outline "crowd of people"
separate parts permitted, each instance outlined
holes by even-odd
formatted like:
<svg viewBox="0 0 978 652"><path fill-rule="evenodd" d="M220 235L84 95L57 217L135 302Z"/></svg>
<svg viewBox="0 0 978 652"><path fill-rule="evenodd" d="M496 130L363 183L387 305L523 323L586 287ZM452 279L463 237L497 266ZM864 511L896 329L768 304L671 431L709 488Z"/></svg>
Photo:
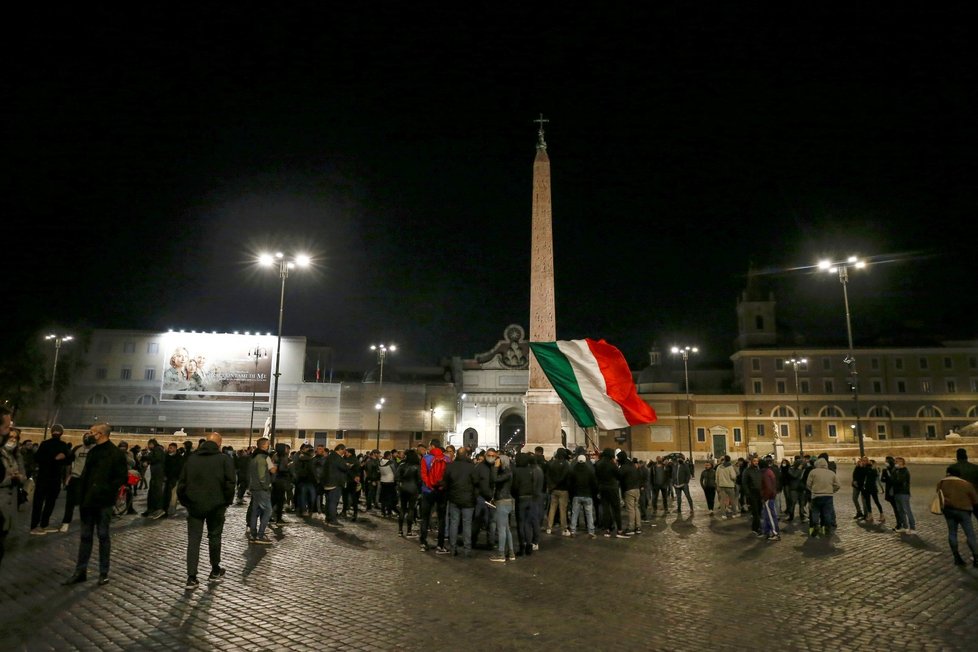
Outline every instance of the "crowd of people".
<svg viewBox="0 0 978 652"><path fill-rule="evenodd" d="M210 433L194 448L190 441L164 447L151 438L144 450L110 441L111 426L96 423L74 448L62 441L63 429L57 425L39 446L23 441L5 412L0 447L0 556L15 513L27 501L25 485L34 482L29 532L34 535L68 531L76 506L80 512L81 534L76 570L65 584L85 582L95 536L100 540L99 583L108 583L111 518L118 515L120 491L147 491L144 517L156 519L175 515L178 503L186 510L188 523L187 589L196 588L199 547L206 524L211 571L207 581L221 581L221 540L227 507L248 504L244 516L250 543L260 546L274 545L267 532L270 523L284 523L286 512L305 519L320 518L327 527L342 528L368 511L397 522L397 537L415 540L421 551L469 558L477 548L489 550L492 562L505 562L540 552L542 533L623 539L642 535L644 525L670 514L695 514L690 484L700 483L709 516L724 519L744 517L753 535L773 543L781 540L783 520L806 522L809 537L829 537L837 526L834 497L842 488L834 463L826 454L776 461L770 457L708 459L697 476L693 463L678 453L644 462L615 450L558 449L548 460L540 446L532 452L444 446L437 440L406 450L358 452L339 443L331 449L305 444L295 451L261 437L254 447L238 450L222 445L219 433ZM857 521L887 523L880 496L891 506L894 533L915 536L916 522L910 501L911 479L904 458L888 456L882 466L864 457L858 460L850 479ZM972 514L978 517L978 466L970 463L963 448L938 487L955 564L966 563L958 550L958 528L963 530L976 567L978 558ZM54 506L63 487L67 492L61 525L51 525Z"/></svg>

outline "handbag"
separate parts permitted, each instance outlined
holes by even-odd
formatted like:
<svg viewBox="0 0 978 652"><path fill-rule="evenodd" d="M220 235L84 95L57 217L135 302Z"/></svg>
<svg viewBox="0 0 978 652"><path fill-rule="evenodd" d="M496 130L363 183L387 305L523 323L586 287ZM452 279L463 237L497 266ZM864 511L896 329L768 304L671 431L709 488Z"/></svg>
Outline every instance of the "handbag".
<svg viewBox="0 0 978 652"><path fill-rule="evenodd" d="M930 511L932 514L939 515L943 514L944 506L944 499L943 492L938 489L934 497L931 502Z"/></svg>

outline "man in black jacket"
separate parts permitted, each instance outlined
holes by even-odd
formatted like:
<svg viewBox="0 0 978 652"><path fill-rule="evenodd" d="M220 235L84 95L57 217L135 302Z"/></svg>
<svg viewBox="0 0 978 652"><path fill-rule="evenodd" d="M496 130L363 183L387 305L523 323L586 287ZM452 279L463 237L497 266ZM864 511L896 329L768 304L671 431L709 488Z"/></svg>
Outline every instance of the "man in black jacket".
<svg viewBox="0 0 978 652"><path fill-rule="evenodd" d="M170 516L171 511L174 507L175 494L186 458L178 454L178 447L176 443L170 443L167 447L166 457L164 463L164 472L165 482L163 492L163 504L162 506L165 511L165 516Z"/></svg>
<svg viewBox="0 0 978 652"><path fill-rule="evenodd" d="M147 496L147 510L141 515L154 519L158 519L165 515L163 494L165 473L164 469L166 455L156 439L151 439L147 442L148 450L147 456L150 473L150 479Z"/></svg>
<svg viewBox="0 0 978 652"><path fill-rule="evenodd" d="M761 529L761 481L762 477L759 465L760 458L755 454L750 459L749 464L743 473L742 487L747 499L749 505L752 522L751 527L752 532L758 536L763 536Z"/></svg>
<svg viewBox="0 0 978 652"><path fill-rule="evenodd" d="M212 582L221 581L226 571L220 566L222 537L226 509L234 500L236 478L234 464L231 458L220 451L222 439L218 432L207 434L206 441L186 460L181 473L177 491L180 503L188 509L187 590L196 589L199 585L197 574L203 525L207 523L209 558L212 570L208 578Z"/></svg>
<svg viewBox="0 0 978 652"><path fill-rule="evenodd" d="M329 454L325 463L323 484L327 503L326 524L336 526L340 526L337 513L340 496L346 485L348 477L346 464L344 459L346 454L346 446L338 443Z"/></svg>
<svg viewBox="0 0 978 652"><path fill-rule="evenodd" d="M30 534L41 535L58 530L49 526L50 518L64 482L65 469L72 447L61 439L65 429L59 424L54 424L51 429L51 438L43 441L39 446L34 458L37 468L30 528Z"/></svg>
<svg viewBox="0 0 978 652"><path fill-rule="evenodd" d="M128 481L128 466L125 454L110 441L111 426L105 422L92 425L88 433L95 437L95 444L89 452L80 481L79 494L81 529L76 569L65 585L81 583L87 579L87 569L93 546L93 534L96 528L99 540L99 585L107 585L110 562L110 524L113 508L120 490Z"/></svg>
<svg viewBox="0 0 978 652"><path fill-rule="evenodd" d="M475 466L470 459L470 450L463 446L457 450L454 462L447 465L443 478L448 501L448 521L449 549L454 557L458 555L457 541L460 519L462 527L463 554L467 558L471 556L472 544L472 523L477 491L477 479L475 473Z"/></svg>
<svg viewBox="0 0 978 652"><path fill-rule="evenodd" d="M474 545L477 540L481 531L485 528L487 535L487 547L491 548L494 539L493 535L495 531L495 520L491 513L489 505L492 503L493 495L492 470L494 466L497 455L496 449L490 448L483 454L483 460L474 462L474 479L477 491L473 522L473 533L472 540Z"/></svg>

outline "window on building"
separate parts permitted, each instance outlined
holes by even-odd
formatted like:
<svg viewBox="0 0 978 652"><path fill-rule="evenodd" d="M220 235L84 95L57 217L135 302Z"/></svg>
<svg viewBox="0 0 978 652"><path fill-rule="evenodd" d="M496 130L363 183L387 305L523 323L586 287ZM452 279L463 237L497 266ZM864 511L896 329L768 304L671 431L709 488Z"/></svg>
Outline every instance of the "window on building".
<svg viewBox="0 0 978 652"><path fill-rule="evenodd" d="M878 370L880 367L880 362L879 358L873 356L870 360L870 365L872 370Z"/></svg>
<svg viewBox="0 0 978 652"><path fill-rule="evenodd" d="M765 426L766 425L758 423L760 424L756 424L756 433L757 437L764 437L765 431Z"/></svg>
<svg viewBox="0 0 978 652"><path fill-rule="evenodd" d="M953 369L953 360L951 357L945 356L943 359L943 363L944 369Z"/></svg>
<svg viewBox="0 0 978 652"><path fill-rule="evenodd" d="M159 354L159 344L156 342L148 342L147 345L147 351L146 349L147 354Z"/></svg>
<svg viewBox="0 0 978 652"><path fill-rule="evenodd" d="M810 394L810 382L806 379L801 379L799 385L800 393L805 394Z"/></svg>
<svg viewBox="0 0 978 652"><path fill-rule="evenodd" d="M932 385L931 380L927 379L921 379L920 381L921 393L932 393Z"/></svg>
<svg viewBox="0 0 978 652"><path fill-rule="evenodd" d="M836 438L838 435L838 428L837 424L833 423L829 423L827 426L827 436L831 438Z"/></svg>
<svg viewBox="0 0 978 652"><path fill-rule="evenodd" d="M120 374L120 380L130 380L132 376L132 371L131 367L122 367Z"/></svg>
<svg viewBox="0 0 978 652"><path fill-rule="evenodd" d="M897 393L906 393L907 389L906 388L906 381L899 378L896 382Z"/></svg>
<svg viewBox="0 0 978 652"><path fill-rule="evenodd" d="M754 371L761 371L761 363L760 358L754 356L751 360L751 369Z"/></svg>
<svg viewBox="0 0 978 652"><path fill-rule="evenodd" d="M96 380L103 380L107 379L107 367L97 367L95 371L95 376Z"/></svg>
<svg viewBox="0 0 978 652"><path fill-rule="evenodd" d="M843 414L842 410L836 406L830 406L825 406L820 412L820 416L824 417L841 418Z"/></svg>
<svg viewBox="0 0 978 652"><path fill-rule="evenodd" d="M925 357L921 357L918 359L918 363L919 369L924 370L928 369L928 359Z"/></svg>
<svg viewBox="0 0 978 652"><path fill-rule="evenodd" d="M904 367L904 362L903 358L894 358L894 364L896 369L901 371Z"/></svg>
<svg viewBox="0 0 978 652"><path fill-rule="evenodd" d="M830 357L822 357L822 366L823 370L831 370L832 368L832 362Z"/></svg>
<svg viewBox="0 0 978 652"><path fill-rule="evenodd" d="M148 394L146 394L139 397L136 402L139 405L155 405L159 402L156 397Z"/></svg>
<svg viewBox="0 0 978 652"><path fill-rule="evenodd" d="M884 406L875 406L870 409L869 416L872 418L886 418L890 416L890 413L888 408Z"/></svg>
<svg viewBox="0 0 978 652"><path fill-rule="evenodd" d="M755 324L756 330L764 330L764 318L760 315L755 315Z"/></svg>
<svg viewBox="0 0 978 652"><path fill-rule="evenodd" d="M813 425L811 424L805 424L804 427L804 433L805 437L809 437L809 438L813 436Z"/></svg>
<svg viewBox="0 0 978 652"><path fill-rule="evenodd" d="M967 411L967 415L965 415L969 418L973 418L978 417L978 406L973 406Z"/></svg>
<svg viewBox="0 0 978 652"><path fill-rule="evenodd" d="M773 416L778 417L787 417L792 416L792 411L788 407L784 406L777 406L773 412Z"/></svg>
<svg viewBox="0 0 978 652"><path fill-rule="evenodd" d="M743 433L741 427L733 427L733 439L735 444L739 444L742 443L743 437Z"/></svg>
<svg viewBox="0 0 978 652"><path fill-rule="evenodd" d="M775 361L775 369L778 371L783 371L784 367L784 359L782 358L776 358Z"/></svg>
<svg viewBox="0 0 978 652"><path fill-rule="evenodd" d="M135 352L135 341L124 341L123 344L123 354L131 354Z"/></svg>
<svg viewBox="0 0 978 652"><path fill-rule="evenodd" d="M937 435L937 431L936 424L927 424L925 428L926 439L935 439Z"/></svg>
<svg viewBox="0 0 978 652"><path fill-rule="evenodd" d="M798 365L798 369L801 371L808 371L808 362L806 358L803 362L802 360Z"/></svg>
<svg viewBox="0 0 978 652"><path fill-rule="evenodd" d="M155 380L155 368L145 368L144 373L144 380L151 381Z"/></svg>
<svg viewBox="0 0 978 652"><path fill-rule="evenodd" d="M829 394L834 393L834 383L832 379L823 379L823 389L825 394Z"/></svg>
<svg viewBox="0 0 978 652"><path fill-rule="evenodd" d="M887 433L885 424L876 424L876 431L877 439L882 440L887 439Z"/></svg>
<svg viewBox="0 0 978 652"><path fill-rule="evenodd" d="M878 379L872 379L872 391L875 393L883 393L882 381Z"/></svg>
<svg viewBox="0 0 978 652"><path fill-rule="evenodd" d="M776 380L777 393L781 394L785 394L787 390L786 380Z"/></svg>
<svg viewBox="0 0 978 652"><path fill-rule="evenodd" d="M911 432L911 428L909 424L902 424L901 428L902 436L906 438L912 437Z"/></svg>
<svg viewBox="0 0 978 652"><path fill-rule="evenodd" d="M970 356L969 359L969 368L972 369L978 369L978 356Z"/></svg>
<svg viewBox="0 0 978 652"><path fill-rule="evenodd" d="M956 381L952 379L948 379L946 382L946 387L947 393L957 393L957 388Z"/></svg>
<svg viewBox="0 0 978 652"><path fill-rule="evenodd" d="M337 431L336 431L334 439L339 440L343 440L345 436L345 430L339 430ZM419 433L415 433L416 435Z"/></svg>
<svg viewBox="0 0 978 652"><path fill-rule="evenodd" d="M696 434L697 442L706 442L706 429L702 427L697 427Z"/></svg>
<svg viewBox="0 0 978 652"><path fill-rule="evenodd" d="M761 380L756 379L752 381L753 389L753 394L763 394L763 385Z"/></svg>
<svg viewBox="0 0 978 652"><path fill-rule="evenodd" d="M918 417L927 418L934 418L943 417L942 413L936 406L930 405L921 407L918 411Z"/></svg>
<svg viewBox="0 0 978 652"><path fill-rule="evenodd" d="M86 402L87 404L96 405L101 405L108 404L109 400L107 396L103 394L97 393L90 396Z"/></svg>
<svg viewBox="0 0 978 652"><path fill-rule="evenodd" d="M780 423L779 426L780 434L781 438L789 438L790 436L789 427L787 423Z"/></svg>

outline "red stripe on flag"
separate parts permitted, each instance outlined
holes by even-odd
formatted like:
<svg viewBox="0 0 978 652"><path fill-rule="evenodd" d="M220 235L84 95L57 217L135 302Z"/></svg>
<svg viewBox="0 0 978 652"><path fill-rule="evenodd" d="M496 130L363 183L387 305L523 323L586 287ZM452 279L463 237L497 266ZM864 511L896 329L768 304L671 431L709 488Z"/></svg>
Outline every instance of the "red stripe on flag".
<svg viewBox="0 0 978 652"><path fill-rule="evenodd" d="M657 418L654 409L639 397L628 364L620 350L603 340L594 340L587 337L586 341L599 366L600 371L605 380L607 395L622 407L626 419L630 425L653 423Z"/></svg>

